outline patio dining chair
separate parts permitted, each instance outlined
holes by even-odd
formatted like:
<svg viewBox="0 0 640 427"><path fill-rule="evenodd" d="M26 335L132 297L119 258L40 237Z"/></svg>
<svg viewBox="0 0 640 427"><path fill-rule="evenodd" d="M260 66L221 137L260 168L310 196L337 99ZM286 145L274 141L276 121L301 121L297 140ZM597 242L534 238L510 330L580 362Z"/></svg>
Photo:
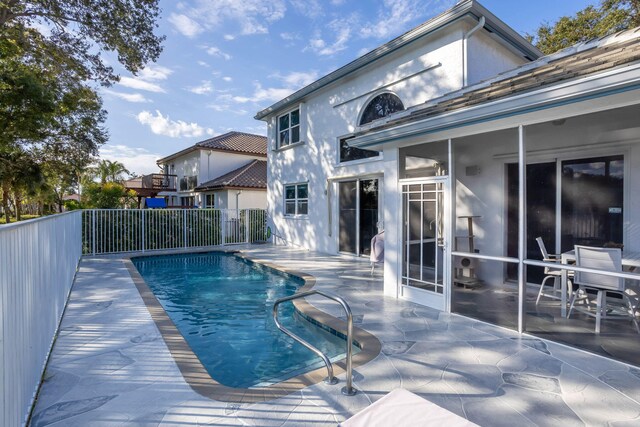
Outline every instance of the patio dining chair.
<svg viewBox="0 0 640 427"><path fill-rule="evenodd" d="M577 301L585 301L589 304L593 294L588 293L588 289L596 293L596 309L594 314L588 305L586 310L581 311L596 318L595 333L599 334L601 329L601 319L607 318L631 316L636 330L640 334L640 327L635 315L636 306L625 292L625 279L617 277L593 273L575 271L574 283L579 287L572 294L568 316L569 318ZM599 248L575 245L576 266L615 272L622 272L622 257L620 248ZM614 314L614 309L610 308L607 294L619 295L616 299L622 303L622 307L618 307L623 316Z"/></svg>
<svg viewBox="0 0 640 427"><path fill-rule="evenodd" d="M541 283L536 301L536 306L538 305L542 295L553 299L561 299L560 292L561 294L561 286L562 268L545 267L544 272L545 276ZM560 255L554 254L549 254L541 237L537 237L536 239L542 255L545 262L551 262L560 263L561 259ZM546 283L549 279L553 279L553 289L547 292L545 288ZM568 289L571 290L571 284L570 280L573 276L573 272L568 272Z"/></svg>

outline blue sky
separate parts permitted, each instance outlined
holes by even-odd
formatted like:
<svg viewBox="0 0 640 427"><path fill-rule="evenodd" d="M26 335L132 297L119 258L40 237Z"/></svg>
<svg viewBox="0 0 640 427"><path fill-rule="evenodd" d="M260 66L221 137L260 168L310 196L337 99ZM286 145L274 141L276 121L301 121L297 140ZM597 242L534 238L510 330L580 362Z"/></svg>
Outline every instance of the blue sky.
<svg viewBox="0 0 640 427"><path fill-rule="evenodd" d="M193 0L178 2L161 0L162 15L158 32L167 36L161 57L136 76L121 71L122 81L101 92L109 115L106 125L111 139L101 150L101 157L122 162L130 171L140 174L156 172L155 160L210 137L233 130L266 135L266 124L253 119L255 113L319 78L440 13L455 4L455 0ZM562 16L573 14L596 0L483 0L482 4L521 34L531 33L543 22L553 22Z"/></svg>

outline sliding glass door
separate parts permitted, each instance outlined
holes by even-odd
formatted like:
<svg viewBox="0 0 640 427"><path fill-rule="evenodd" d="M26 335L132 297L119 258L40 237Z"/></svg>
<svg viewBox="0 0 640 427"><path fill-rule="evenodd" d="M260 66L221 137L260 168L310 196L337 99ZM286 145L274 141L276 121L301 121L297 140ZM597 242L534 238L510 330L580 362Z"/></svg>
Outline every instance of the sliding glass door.
<svg viewBox="0 0 640 427"><path fill-rule="evenodd" d="M370 242L374 235L378 233L378 223L379 219L378 208L379 199L378 184L378 179L357 179L359 180L343 181L338 183L339 191L339 251L357 255L370 255Z"/></svg>
<svg viewBox="0 0 640 427"><path fill-rule="evenodd" d="M573 249L574 245L584 245L601 247L605 245L623 245L623 220L624 164L623 155L529 164L526 169L527 179L527 259L542 259L540 249L536 241L536 237L541 237L548 251L552 253L569 251ZM517 257L517 250L518 164L507 164L508 195L507 220L508 236L508 256ZM540 283L544 276L544 268L531 266L526 269L528 273L527 282ZM517 277L517 265L508 267L508 277L514 281Z"/></svg>

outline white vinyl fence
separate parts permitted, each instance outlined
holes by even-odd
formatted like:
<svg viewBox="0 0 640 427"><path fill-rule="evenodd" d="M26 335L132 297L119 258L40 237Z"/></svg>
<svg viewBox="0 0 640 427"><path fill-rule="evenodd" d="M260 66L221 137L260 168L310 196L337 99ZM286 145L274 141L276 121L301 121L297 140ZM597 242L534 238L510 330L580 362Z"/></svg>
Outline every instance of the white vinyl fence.
<svg viewBox="0 0 640 427"><path fill-rule="evenodd" d="M82 251L81 212L71 212L38 219L0 226L0 426L19 426L25 424L44 370L47 359L67 300Z"/></svg>
<svg viewBox="0 0 640 427"><path fill-rule="evenodd" d="M100 254L171 249L258 242L267 240L266 210L257 209L228 210L214 209L93 209L83 211L82 227L83 243L83 253L93 255Z"/></svg>

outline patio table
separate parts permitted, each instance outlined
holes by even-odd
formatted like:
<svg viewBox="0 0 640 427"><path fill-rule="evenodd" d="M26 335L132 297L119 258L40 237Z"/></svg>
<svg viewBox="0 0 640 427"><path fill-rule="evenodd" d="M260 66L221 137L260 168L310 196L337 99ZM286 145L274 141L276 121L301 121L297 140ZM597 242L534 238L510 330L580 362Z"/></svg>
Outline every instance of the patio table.
<svg viewBox="0 0 640 427"><path fill-rule="evenodd" d="M622 263L623 267L634 268L640 267L640 251L622 251ZM567 317L567 270L562 270L561 289L561 317ZM561 262L564 264L568 264L571 262L576 262L575 249L561 254Z"/></svg>

